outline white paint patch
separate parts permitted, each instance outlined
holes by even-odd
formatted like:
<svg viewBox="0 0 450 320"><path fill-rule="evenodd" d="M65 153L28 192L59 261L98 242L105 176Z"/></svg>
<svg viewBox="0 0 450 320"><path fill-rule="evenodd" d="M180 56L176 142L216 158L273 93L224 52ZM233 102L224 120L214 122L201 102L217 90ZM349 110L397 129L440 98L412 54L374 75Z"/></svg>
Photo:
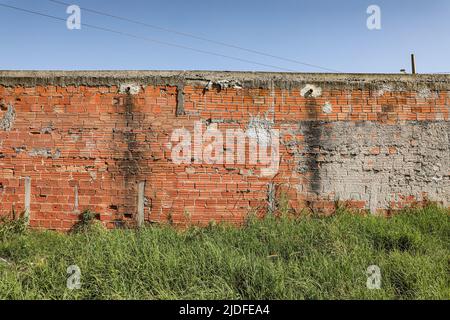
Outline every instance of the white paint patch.
<svg viewBox="0 0 450 320"><path fill-rule="evenodd" d="M326 103L325 101L324 107L323 105L322 111L327 114L330 114L332 111L332 105L328 100Z"/></svg>
<svg viewBox="0 0 450 320"><path fill-rule="evenodd" d="M255 175L254 174L253 170L251 169L240 169L239 174L246 177L251 176Z"/></svg>
<svg viewBox="0 0 450 320"><path fill-rule="evenodd" d="M322 89L319 87L311 84L307 84L302 90L301 88L301 93L300 91L301 96L308 98L308 97L313 98L320 97L322 94Z"/></svg>
<svg viewBox="0 0 450 320"><path fill-rule="evenodd" d="M75 134L71 134L70 136L73 142L77 142L80 138L80 135Z"/></svg>
<svg viewBox="0 0 450 320"><path fill-rule="evenodd" d="M251 117L246 132L248 138L253 139L257 141L258 145L266 147L272 145L272 136L271 129L273 125L273 121L262 118L256 117Z"/></svg>
<svg viewBox="0 0 450 320"><path fill-rule="evenodd" d="M210 80L205 87L206 90L210 90L215 86L217 86L221 88L219 89L233 88L238 89L242 89L242 84L235 80L224 80L212 81Z"/></svg>
<svg viewBox="0 0 450 320"><path fill-rule="evenodd" d="M123 83L125 84L121 84L119 90L120 93L124 94L128 93L132 95L135 95L139 93L141 89L141 86L137 84L131 83Z"/></svg>
<svg viewBox="0 0 450 320"><path fill-rule="evenodd" d="M187 167L185 170L186 173L189 174L195 174L196 171L194 167Z"/></svg>
<svg viewBox="0 0 450 320"><path fill-rule="evenodd" d="M94 171L90 171L88 172L90 176L92 181L96 180L97 178L97 173Z"/></svg>

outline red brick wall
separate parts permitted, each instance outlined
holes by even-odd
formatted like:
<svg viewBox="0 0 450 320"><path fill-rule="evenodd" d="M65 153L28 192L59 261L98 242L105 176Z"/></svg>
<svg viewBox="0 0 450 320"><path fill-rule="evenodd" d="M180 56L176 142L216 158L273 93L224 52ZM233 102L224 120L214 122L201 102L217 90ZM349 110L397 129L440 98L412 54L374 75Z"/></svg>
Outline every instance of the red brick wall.
<svg viewBox="0 0 450 320"><path fill-rule="evenodd" d="M330 77L315 75L285 78L279 73L275 81L266 75L210 73L194 79L192 74L136 77L124 73L120 78L109 75L76 75L77 81L71 81L75 76L69 74L0 74L0 118L4 122L0 132L0 214L4 215L25 210L25 177L31 177L30 223L33 227L68 230L78 221L80 212L89 209L100 214L99 219L110 227L135 223L138 197L137 184L145 180L145 221L182 223L220 221L241 222L250 211L265 212L273 205L272 198L285 193L295 211L307 207L331 210L336 199L346 201L357 208L386 209L425 199L430 192L433 200L448 202L448 148L439 151L440 140L432 151L441 162L438 184L432 185L433 172L429 174L430 184L414 179L417 183L411 187L400 182L383 191L383 179L390 179L394 169L376 178L382 199L373 200L370 196L372 182L364 183L365 190L352 192L352 172L339 165L353 154L337 151L341 143L330 144L362 126L369 134L368 141L356 151L354 163L363 169L355 169L355 180L364 175L364 168L381 159L389 166L399 171L414 144L405 149L404 141L418 140L418 161L428 161L420 150L428 146L414 130L424 124L431 133L437 123L441 131L432 139L439 139L443 131L447 143L450 98L449 77L402 79L379 76ZM258 119L272 128L280 130L280 167L275 176L260 176L262 165L246 164L174 164L169 143L174 129L184 128L193 133L195 121L202 121L204 130L213 124L224 133L227 128L247 130L252 119ZM393 137L398 134L398 143L383 140L384 128L390 128ZM375 178L380 171L369 168L370 174ZM403 128L412 133L400 138ZM342 197L335 196L342 184ZM344 172L346 178L340 183L339 177ZM423 197L417 197L418 191L423 191ZM338 167L338 174L329 173Z"/></svg>

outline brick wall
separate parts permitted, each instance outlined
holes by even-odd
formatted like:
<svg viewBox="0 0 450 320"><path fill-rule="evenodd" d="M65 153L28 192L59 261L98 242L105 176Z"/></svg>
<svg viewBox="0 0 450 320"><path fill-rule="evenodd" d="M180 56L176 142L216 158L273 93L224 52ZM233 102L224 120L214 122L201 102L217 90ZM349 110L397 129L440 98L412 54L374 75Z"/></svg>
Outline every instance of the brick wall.
<svg viewBox="0 0 450 320"><path fill-rule="evenodd" d="M238 223L250 212L272 212L280 195L286 195L293 209L299 211L305 208L331 212L337 199L349 205L374 212L402 207L429 199L448 206L450 202L450 145L449 140L450 76L364 75L204 72L37 72L2 71L0 77L0 216L27 210L32 227L69 230L86 208L99 213L99 219L111 228L140 221L182 223L205 223L222 220ZM251 149L250 138L257 139L259 149L266 139L271 140L276 129L279 134L278 158L269 164L249 161L259 150ZM222 133L225 142L227 129L245 132L244 140L236 140L235 147L223 144L223 161L218 161L218 137L195 139L198 131ZM184 140L176 135L180 130L191 133L192 145L189 152L174 153ZM274 145L268 145L266 151L273 156ZM182 156L183 163L177 163L173 156ZM227 152L236 157L225 161ZM244 155L244 162L237 161L237 155ZM215 150L207 155L208 144Z"/></svg>

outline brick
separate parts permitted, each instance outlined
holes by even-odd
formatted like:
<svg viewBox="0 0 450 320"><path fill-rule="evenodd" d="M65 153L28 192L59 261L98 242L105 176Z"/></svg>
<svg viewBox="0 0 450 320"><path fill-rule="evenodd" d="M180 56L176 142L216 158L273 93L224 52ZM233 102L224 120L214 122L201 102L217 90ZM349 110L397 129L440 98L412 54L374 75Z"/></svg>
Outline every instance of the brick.
<svg viewBox="0 0 450 320"><path fill-rule="evenodd" d="M334 200L339 199L358 209L369 209L375 212L394 206L399 208L428 199L450 204L448 188L449 180L449 91L445 80L436 91L428 80L412 86L405 82L403 91L390 91L389 85L366 85L362 82L338 83L331 79L320 86L321 94L315 97L305 97L300 94L305 84L283 87L283 80L272 89L260 82L257 87L230 87L205 89L204 85L185 83L183 93L185 115L176 115L178 89L176 85L161 85L150 81L135 94L120 93L117 86L103 85L101 76L95 85L86 80L83 85L62 86L47 84L28 87L4 85L0 79L0 103L11 103L16 112L11 130L4 130L6 120L4 106L0 111L0 215L9 213L12 208L23 209L24 193L23 177L31 177L31 227L69 230L78 218L78 213L86 209L97 210L107 227L114 227L113 219L121 219L132 226L137 207L137 183L145 180L145 219L167 222L167 215L172 211L176 223L185 223L184 210L189 209L192 221L205 224L212 219L241 223L251 208L257 208L260 214L267 212L268 184L273 182L276 190L284 190L296 211L309 205L328 214L334 210ZM245 151L245 164L174 164L168 143L174 129L185 127L193 135L194 121L203 121L203 132L207 125L216 124L220 130L257 128L262 134L267 127L281 129L279 169L275 177L263 177L261 169L268 165L249 163L250 152L248 146L241 146ZM323 113L322 106L330 102L332 113ZM416 168L435 168L430 171ZM420 89L429 85L429 91ZM40 152L30 152L34 149L44 150Z"/></svg>

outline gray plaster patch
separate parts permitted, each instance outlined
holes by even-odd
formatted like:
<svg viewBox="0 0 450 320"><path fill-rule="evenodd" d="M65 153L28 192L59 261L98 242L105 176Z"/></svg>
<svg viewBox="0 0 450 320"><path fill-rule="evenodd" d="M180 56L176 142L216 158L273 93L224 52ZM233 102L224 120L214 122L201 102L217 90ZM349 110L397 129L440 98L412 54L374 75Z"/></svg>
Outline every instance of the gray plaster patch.
<svg viewBox="0 0 450 320"><path fill-rule="evenodd" d="M437 98L437 94L429 89L428 87L423 87L419 89L417 93L417 96L422 99Z"/></svg>
<svg viewBox="0 0 450 320"><path fill-rule="evenodd" d="M382 84L381 84L375 94L375 96L380 97L384 95L386 93L391 92L395 89L394 88L392 84L384 83Z"/></svg>
<svg viewBox="0 0 450 320"><path fill-rule="evenodd" d="M49 124L48 126L40 128L42 129L39 131L43 134L51 134L51 133L54 129L53 124Z"/></svg>
<svg viewBox="0 0 450 320"><path fill-rule="evenodd" d="M6 131L10 131L12 128L14 124L16 115L15 112L14 108L12 105L8 105L7 108L6 112L3 115L0 120L0 130Z"/></svg>
<svg viewBox="0 0 450 320"><path fill-rule="evenodd" d="M42 157L56 159L60 158L61 154L61 151L58 149L55 150L55 152L51 152L53 151L49 148L33 148L28 154L33 157Z"/></svg>
<svg viewBox="0 0 450 320"><path fill-rule="evenodd" d="M448 205L450 201L450 123L445 121L437 122L408 122L404 124L390 125L367 121L362 123L340 122L317 123L311 130L309 122L300 122L295 133L304 135L304 140L289 142L289 150L294 154L296 161L296 173L307 174L313 170L317 171L315 175L320 182L318 194L324 198L352 201L358 193L360 199L366 202L366 208L374 212L378 209L388 209L393 201L402 201L400 196L413 196L417 201L427 199ZM311 161L318 165L311 167Z"/></svg>

